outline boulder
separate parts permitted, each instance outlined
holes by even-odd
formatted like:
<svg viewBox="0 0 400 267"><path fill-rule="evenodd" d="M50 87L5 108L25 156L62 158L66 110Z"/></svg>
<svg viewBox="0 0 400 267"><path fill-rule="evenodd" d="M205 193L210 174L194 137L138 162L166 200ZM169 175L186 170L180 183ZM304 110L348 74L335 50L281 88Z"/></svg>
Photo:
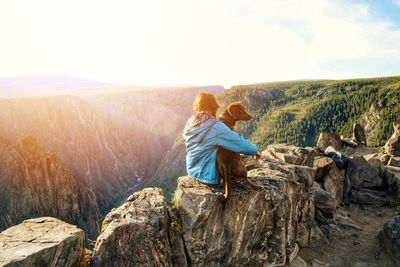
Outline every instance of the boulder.
<svg viewBox="0 0 400 267"><path fill-rule="evenodd" d="M308 267L308 266L307 262L303 260L300 256L297 256L293 261L293 262L287 265L284 266L293 267Z"/></svg>
<svg viewBox="0 0 400 267"><path fill-rule="evenodd" d="M396 167L400 167L400 157L397 157L394 156L390 157L390 158L387 163L388 166Z"/></svg>
<svg viewBox="0 0 400 267"><path fill-rule="evenodd" d="M382 179L379 174L379 169L368 163L368 162L363 156L355 155L350 158L347 168L346 172L346 176L348 176L349 180L354 188L369 188L378 187L382 186Z"/></svg>
<svg viewBox="0 0 400 267"><path fill-rule="evenodd" d="M375 167L380 168L384 165L387 165L390 160L390 155L383 153L374 153L370 154L367 154L362 156L368 161L368 163L374 166Z"/></svg>
<svg viewBox="0 0 400 267"><path fill-rule="evenodd" d="M190 261L193 266L273 266L285 264L289 259L293 259L298 251L296 241L305 236L300 236L298 228L309 229L313 216L313 207L312 199L302 183L289 172L282 172L276 165L275 170L265 167L249 171L248 175L254 181L263 186L263 190L253 190L239 180L233 182L232 198L223 206L223 191L219 189L214 189L200 183L189 177L180 177L175 195L176 202L182 222L183 236ZM279 163L265 163L273 165Z"/></svg>
<svg viewBox="0 0 400 267"><path fill-rule="evenodd" d="M400 167L385 166L384 169L385 184L389 190L389 191L394 197L395 199L399 204L400 200Z"/></svg>
<svg viewBox="0 0 400 267"><path fill-rule="evenodd" d="M367 141L366 134L364 127L360 124L359 123L355 123L353 126L353 137L354 141L358 143L366 146L367 145Z"/></svg>
<svg viewBox="0 0 400 267"><path fill-rule="evenodd" d="M335 206L337 207L341 204L343 195L344 187L344 170L340 171L336 166L337 165L333 164L332 168L324 178L323 181L323 187L330 195L334 197L335 201Z"/></svg>
<svg viewBox="0 0 400 267"><path fill-rule="evenodd" d="M97 240L92 259L93 266L186 266L187 264L183 243L181 238L174 233L180 233L180 225L179 221L173 223L174 216L170 217L173 213L169 208L165 200L162 190L158 188L146 188L131 195L122 206L111 211L104 220L101 234Z"/></svg>
<svg viewBox="0 0 400 267"><path fill-rule="evenodd" d="M317 146L320 151L323 152L330 146L332 146L334 149L339 150L342 148L341 138L340 135L339 135L335 133L330 133L322 132L324 133L320 133L317 143Z"/></svg>
<svg viewBox="0 0 400 267"><path fill-rule="evenodd" d="M300 165L312 167L313 161L314 156L316 152L314 149L303 148L287 144L272 144L267 147L267 149L262 152L263 156L269 157L284 163L296 165Z"/></svg>
<svg viewBox="0 0 400 267"><path fill-rule="evenodd" d="M336 167L334 162L331 158L327 157L319 156L313 159L313 163L312 167L316 169L316 175L315 180L319 181L331 171L334 166Z"/></svg>
<svg viewBox="0 0 400 267"><path fill-rule="evenodd" d="M364 188L360 189L357 189L359 190L353 189L351 192L351 198L352 202L360 204L372 205L377 206L383 206L389 204L390 200L387 196L386 192L368 189L362 189Z"/></svg>
<svg viewBox="0 0 400 267"><path fill-rule="evenodd" d="M342 209L338 209L334 215L334 220L335 224L344 229L350 229L361 230L363 229L352 220L350 219L349 214L349 213Z"/></svg>
<svg viewBox="0 0 400 267"><path fill-rule="evenodd" d="M342 169L347 167L349 159L347 155L346 154L335 149L334 147L330 146L328 147L327 147L324 153L325 156L332 158L332 159L339 168Z"/></svg>
<svg viewBox="0 0 400 267"><path fill-rule="evenodd" d="M397 213L397 214L384 224L383 228L379 234L379 238L383 247L391 257L393 259L397 266L400 266L400 213Z"/></svg>
<svg viewBox="0 0 400 267"><path fill-rule="evenodd" d="M388 154L396 156L400 156L400 124L394 124L394 132L385 145L385 150Z"/></svg>
<svg viewBox="0 0 400 267"><path fill-rule="evenodd" d="M366 154L362 156L367 160L367 162L378 170L381 177L384 177L384 168L390 159L390 155L382 153L374 153L370 154Z"/></svg>
<svg viewBox="0 0 400 267"><path fill-rule="evenodd" d="M82 259L84 254L85 236L83 230L54 218L50 217L41 217L27 220L0 233L0 266L20 266L58 266L62 267L69 266L78 266Z"/></svg>
<svg viewBox="0 0 400 267"><path fill-rule="evenodd" d="M323 215L328 217L331 218L333 217L333 214L337 206L337 202L333 196L329 193L321 188L321 187L318 183L314 182L313 187L312 185L311 191L314 197L314 199L315 207L321 211L322 211Z"/></svg>
<svg viewBox="0 0 400 267"><path fill-rule="evenodd" d="M356 142L352 140L344 138L345 137L341 136L341 141L344 147L357 148L359 144Z"/></svg>

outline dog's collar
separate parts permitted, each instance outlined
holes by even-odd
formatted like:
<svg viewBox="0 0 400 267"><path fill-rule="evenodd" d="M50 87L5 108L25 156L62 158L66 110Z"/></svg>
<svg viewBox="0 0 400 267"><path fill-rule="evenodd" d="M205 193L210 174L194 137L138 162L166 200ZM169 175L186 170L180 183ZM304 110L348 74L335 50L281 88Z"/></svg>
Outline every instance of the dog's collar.
<svg viewBox="0 0 400 267"><path fill-rule="evenodd" d="M224 120L225 120L234 127L236 123L236 122L233 118L229 111L226 113L224 112L221 117L221 114L219 117Z"/></svg>

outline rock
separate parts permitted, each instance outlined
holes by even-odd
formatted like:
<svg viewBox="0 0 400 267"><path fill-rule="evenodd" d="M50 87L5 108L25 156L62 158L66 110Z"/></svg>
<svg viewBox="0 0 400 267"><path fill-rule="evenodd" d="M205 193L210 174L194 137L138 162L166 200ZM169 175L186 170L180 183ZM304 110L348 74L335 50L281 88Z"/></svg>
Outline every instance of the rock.
<svg viewBox="0 0 400 267"><path fill-rule="evenodd" d="M331 265L317 259L314 259L312 262L311 267L330 267Z"/></svg>
<svg viewBox="0 0 400 267"><path fill-rule="evenodd" d="M374 263L362 262L354 262L356 263L352 264L352 266L357 267L378 267L380 266Z"/></svg>
<svg viewBox="0 0 400 267"><path fill-rule="evenodd" d="M386 251L391 257L393 259L397 266L400 266L400 213L398 213L384 224L383 228L379 234L379 238L383 247Z"/></svg>
<svg viewBox="0 0 400 267"><path fill-rule="evenodd" d="M319 148L321 152L325 152L326 149L330 146L331 146L336 150L340 150L342 147L340 135L339 135L335 133L328 133L324 132L320 134L318 139L317 144L318 150Z"/></svg>
<svg viewBox="0 0 400 267"><path fill-rule="evenodd" d="M312 167L313 162L313 158L316 152L314 149L309 149L295 146L287 144L273 144L268 146L268 148L262 152L262 156L266 156L285 163L296 165L300 165Z"/></svg>
<svg viewBox="0 0 400 267"><path fill-rule="evenodd" d="M253 156L241 155L241 159L244 164L245 164L247 171L253 170L254 169L261 168L262 166L262 165L259 161L255 160Z"/></svg>
<svg viewBox="0 0 400 267"><path fill-rule="evenodd" d="M327 240L331 241L333 240L341 237L343 233L342 232L338 227L337 225L333 224L324 224L319 226L322 232L327 239Z"/></svg>
<svg viewBox="0 0 400 267"><path fill-rule="evenodd" d="M78 226L84 230L88 238L95 239L99 233L99 210L95 193L84 184L80 182L79 177L75 176L60 160L54 153L46 152L42 146L34 136L28 136L23 138L13 145L0 144L0 231L12 226L20 223L24 220L34 217L49 216L55 217L61 220Z"/></svg>
<svg viewBox="0 0 400 267"><path fill-rule="evenodd" d="M342 169L346 167L348 167L347 166L349 159L347 155L341 152L336 150L334 147L330 146L328 147L327 147L324 153L325 156L332 158L332 159L339 168Z"/></svg>
<svg viewBox="0 0 400 267"><path fill-rule="evenodd" d="M400 201L400 167L384 166L384 171L385 183L390 193L394 196L396 201L399 203Z"/></svg>
<svg viewBox="0 0 400 267"><path fill-rule="evenodd" d="M274 170L265 167L250 171L248 175L259 184L263 184L263 189L256 191L238 181L234 180L231 198L224 207L222 203L223 194L221 190L211 188L188 177L180 177L178 181L178 187L175 194L176 202L182 221L183 235L188 255L193 266L241 266L245 265L254 266L284 265L295 249L295 245L300 235L298 228L307 228L306 224L311 225L310 221L313 217L313 210L312 199L305 189L305 185L299 182L297 177L293 177L291 173L280 171L277 166Z"/></svg>
<svg viewBox="0 0 400 267"><path fill-rule="evenodd" d="M396 167L400 167L400 157L398 157L392 156L387 163L388 166Z"/></svg>
<svg viewBox="0 0 400 267"><path fill-rule="evenodd" d="M332 158L319 156L314 158L312 167L316 169L317 171L315 179L317 181L319 181L330 172L334 165L335 165L333 160L331 159Z"/></svg>
<svg viewBox="0 0 400 267"><path fill-rule="evenodd" d="M84 232L75 226L63 222L57 219L49 217L43 217L39 218L26 220L22 223L12 227L0 233L0 266L28 266L58 266L62 267L67 266L78 266L83 257L85 240Z"/></svg>
<svg viewBox="0 0 400 267"><path fill-rule="evenodd" d="M341 211L343 210L337 210L339 211L335 213L334 218L334 220L335 224L344 229L349 229L362 230L362 228L351 220L348 215L343 212L338 212Z"/></svg>
<svg viewBox="0 0 400 267"><path fill-rule="evenodd" d="M382 179L379 175L379 169L373 166L366 161L362 156L355 155L350 158L349 163L347 167L346 174L350 180L351 184L354 188L367 188L378 187L382 186Z"/></svg>
<svg viewBox="0 0 400 267"><path fill-rule="evenodd" d="M379 206L383 206L389 204L390 201L386 195L386 192L378 191L377 190L365 189L361 188L363 189L357 189L359 190L353 189L351 192L351 198L352 202L362 204Z"/></svg>
<svg viewBox="0 0 400 267"><path fill-rule="evenodd" d="M317 223L313 223L309 224L300 224L298 229L299 233L297 241L301 248L308 247L313 247L318 246L321 242L328 243L328 241L324 235L321 230L316 224Z"/></svg>
<svg viewBox="0 0 400 267"><path fill-rule="evenodd" d="M368 163L375 167L380 168L384 165L387 165L390 159L390 155L383 153L374 153L370 154L363 155L363 156L368 162Z"/></svg>
<svg viewBox="0 0 400 267"><path fill-rule="evenodd" d="M323 182L323 187L330 195L334 197L335 201L335 206L337 207L341 204L343 195L344 187L344 172L341 172L335 164L334 163L331 169L328 174L324 177Z"/></svg>
<svg viewBox="0 0 400 267"><path fill-rule="evenodd" d="M308 267L308 266L307 262L303 260L300 256L297 256L293 261L293 262L287 265L284 266L293 267Z"/></svg>
<svg viewBox="0 0 400 267"><path fill-rule="evenodd" d="M353 138L358 144L367 145L367 142L365 130L363 126L361 124L355 123L353 126Z"/></svg>
<svg viewBox="0 0 400 267"><path fill-rule="evenodd" d="M312 185L311 191L314 197L314 199L315 207L322 211L322 213L330 218L332 218L334 211L335 210L337 206L337 202L333 196L329 193L322 189L320 185L318 183L314 182L313 187Z"/></svg>
<svg viewBox="0 0 400 267"><path fill-rule="evenodd" d="M355 148L358 147L358 143L357 143L352 140L341 137L341 141L344 146L347 147Z"/></svg>
<svg viewBox="0 0 400 267"><path fill-rule="evenodd" d="M385 145L385 149L386 153L396 156L400 156L400 124L395 124L393 125L394 129L394 132Z"/></svg>
<svg viewBox="0 0 400 267"><path fill-rule="evenodd" d="M97 241L93 254L92 262L94 266L186 266L187 263L183 249L182 239L177 236L170 237L170 212L161 189L157 188L146 188L141 191L132 194L122 206L111 211L104 220L102 231ZM171 224L175 233L180 232L180 226L178 222L174 223L171 219Z"/></svg>

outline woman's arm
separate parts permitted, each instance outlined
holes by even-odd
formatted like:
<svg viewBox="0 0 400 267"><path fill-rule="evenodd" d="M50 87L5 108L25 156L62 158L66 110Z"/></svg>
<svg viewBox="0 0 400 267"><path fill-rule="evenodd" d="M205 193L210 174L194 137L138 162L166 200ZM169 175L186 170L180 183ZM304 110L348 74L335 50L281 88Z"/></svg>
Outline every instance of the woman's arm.
<svg viewBox="0 0 400 267"><path fill-rule="evenodd" d="M226 125L221 122L216 122L217 130L217 145L234 152L249 155L256 155L258 151L258 147L251 142L245 139L236 132L229 129Z"/></svg>

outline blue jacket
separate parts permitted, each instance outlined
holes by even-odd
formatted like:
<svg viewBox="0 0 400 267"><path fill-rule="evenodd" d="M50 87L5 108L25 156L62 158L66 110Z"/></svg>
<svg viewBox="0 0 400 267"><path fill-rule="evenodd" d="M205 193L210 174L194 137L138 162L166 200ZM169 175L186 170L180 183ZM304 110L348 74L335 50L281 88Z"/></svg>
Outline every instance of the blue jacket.
<svg viewBox="0 0 400 267"><path fill-rule="evenodd" d="M245 139L235 132L231 130L223 123L217 120L213 116L209 116L202 121L193 122L193 117L189 119L184 131L183 136L185 140L186 150L186 165L187 173L193 178L201 182L209 184L219 184L219 178L216 161L218 147L222 147L231 151L249 155L255 155L258 151L257 146L251 142Z"/></svg>

